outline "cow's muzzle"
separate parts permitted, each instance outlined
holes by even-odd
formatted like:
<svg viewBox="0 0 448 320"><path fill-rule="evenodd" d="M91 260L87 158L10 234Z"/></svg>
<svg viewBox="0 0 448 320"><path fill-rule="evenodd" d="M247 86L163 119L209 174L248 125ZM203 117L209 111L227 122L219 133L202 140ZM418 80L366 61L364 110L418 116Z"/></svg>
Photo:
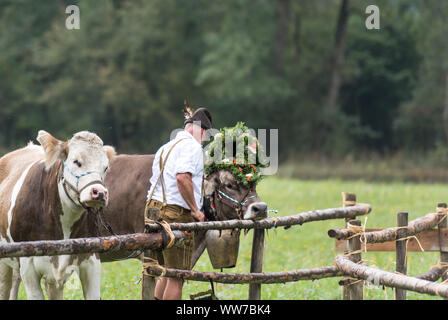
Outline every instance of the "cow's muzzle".
<svg viewBox="0 0 448 320"><path fill-rule="evenodd" d="M63 179L62 184L65 192L67 196L75 205L80 206L86 209L91 208L98 208L106 206L108 202L108 191L101 181L93 181L87 184L80 189L79 190L65 179ZM72 197L69 193L67 189L71 189L76 196Z"/></svg>
<svg viewBox="0 0 448 320"><path fill-rule="evenodd" d="M97 208L106 206L108 202L108 191L103 185L99 183L95 183L80 192L79 200L86 206L92 208Z"/></svg>
<svg viewBox="0 0 448 320"><path fill-rule="evenodd" d="M267 217L267 204L263 202L254 202L249 205L244 215L244 219L251 220L259 220Z"/></svg>

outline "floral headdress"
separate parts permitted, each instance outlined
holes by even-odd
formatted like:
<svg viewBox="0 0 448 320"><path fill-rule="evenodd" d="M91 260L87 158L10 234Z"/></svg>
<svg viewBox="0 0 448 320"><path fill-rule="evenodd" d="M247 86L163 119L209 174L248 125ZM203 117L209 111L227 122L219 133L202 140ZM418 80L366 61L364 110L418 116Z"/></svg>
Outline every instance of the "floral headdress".
<svg viewBox="0 0 448 320"><path fill-rule="evenodd" d="M220 132L215 135L213 139L205 148L205 172L207 175L223 169L229 171L234 176L238 183L248 187L252 187L256 185L262 177L260 173L260 169L268 165L264 158L264 153L262 148L254 134L251 134L250 130L245 126L243 122L239 122L233 127L227 127L220 129ZM230 154L226 154L226 150Z"/></svg>

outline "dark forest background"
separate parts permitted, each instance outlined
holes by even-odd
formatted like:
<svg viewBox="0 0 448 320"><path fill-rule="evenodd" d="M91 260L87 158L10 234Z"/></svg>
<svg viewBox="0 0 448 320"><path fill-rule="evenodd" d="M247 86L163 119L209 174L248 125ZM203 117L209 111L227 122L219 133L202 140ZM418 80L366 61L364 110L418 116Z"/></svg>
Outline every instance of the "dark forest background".
<svg viewBox="0 0 448 320"><path fill-rule="evenodd" d="M119 153L153 153L159 145L168 139L171 131L183 125L182 110L184 98L194 107L205 106L212 111L215 127L229 126L243 120L250 128L279 128L280 161L299 161L305 158L333 159L387 157L398 154L435 160L431 163L446 164L448 127L448 2L436 0L357 1L353 0L231 0L221 1L199 0L186 1L174 0L54 0L48 1L0 0L0 150L5 152L34 140L39 129L44 129L61 139L70 138L74 132L87 129L96 132L107 144L114 145ZM80 7L81 30L67 30L65 9L71 3ZM367 30L365 9L372 3L380 8L380 30Z"/></svg>

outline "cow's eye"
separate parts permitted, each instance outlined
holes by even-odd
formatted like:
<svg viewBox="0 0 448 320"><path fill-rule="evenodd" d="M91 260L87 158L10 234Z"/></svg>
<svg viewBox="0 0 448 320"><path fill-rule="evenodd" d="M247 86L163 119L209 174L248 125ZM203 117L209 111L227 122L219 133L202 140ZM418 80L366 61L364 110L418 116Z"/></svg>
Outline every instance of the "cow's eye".
<svg viewBox="0 0 448 320"><path fill-rule="evenodd" d="M73 163L77 165L79 167L81 167L82 166L80 162L78 160L74 160Z"/></svg>
<svg viewBox="0 0 448 320"><path fill-rule="evenodd" d="M228 189L232 189L233 188L232 184L226 184L226 186Z"/></svg>
<svg viewBox="0 0 448 320"><path fill-rule="evenodd" d="M109 169L109 167L106 167L104 170L105 174Z"/></svg>

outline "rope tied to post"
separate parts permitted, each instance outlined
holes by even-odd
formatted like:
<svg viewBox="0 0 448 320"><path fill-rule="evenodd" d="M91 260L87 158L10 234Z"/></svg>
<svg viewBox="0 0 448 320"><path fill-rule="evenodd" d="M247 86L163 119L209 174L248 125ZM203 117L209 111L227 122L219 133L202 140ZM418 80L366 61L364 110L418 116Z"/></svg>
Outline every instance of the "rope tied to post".
<svg viewBox="0 0 448 320"><path fill-rule="evenodd" d="M345 209L345 207L356 206L364 206L365 208L365 214L369 213L371 209L370 204L357 202L356 200L356 196L354 194L350 194L345 192L342 192L342 204Z"/></svg>
<svg viewBox="0 0 448 320"><path fill-rule="evenodd" d="M360 235L365 232L365 230L364 226L359 226L352 224L349 221L347 224L347 228L349 231L354 233L355 234L351 236L346 239L347 240L348 240L355 237Z"/></svg>
<svg viewBox="0 0 448 320"><path fill-rule="evenodd" d="M144 256L143 269L143 275L145 275L153 277L156 279L158 279L164 277L166 273L166 268L160 265L156 259L149 257ZM161 273L159 276L156 276L147 272L147 268L150 268L148 267L158 269L162 272Z"/></svg>
<svg viewBox="0 0 448 320"><path fill-rule="evenodd" d="M363 240L363 236L365 233L365 229L367 221L367 215L365 218L364 225L357 225L353 224L349 221L346 225L346 228L353 234L345 240L349 240L358 236L361 244L361 249L347 252L344 253L344 256L349 257L356 254L362 254L366 248L366 241L365 236ZM351 286L358 283L364 283L363 279L356 278L348 276L343 278L342 281L345 287ZM344 201L344 208L347 203L353 205L357 203L354 201ZM359 264L365 264L365 260L361 259L355 263ZM362 248L364 244L364 249Z"/></svg>
<svg viewBox="0 0 448 320"><path fill-rule="evenodd" d="M347 229L354 234L346 239L347 240L351 239L355 237L359 236L361 244L361 252L367 252L367 244L365 234L366 226L368 217L366 215L363 225L359 226L352 224L349 222L347 222Z"/></svg>
<svg viewBox="0 0 448 320"><path fill-rule="evenodd" d="M445 269L441 275L442 276L439 276L443 278L448 272L448 262L444 262L439 260L438 263L432 266L431 269L434 268L439 268L443 270L444 269Z"/></svg>
<svg viewBox="0 0 448 320"><path fill-rule="evenodd" d="M358 202L353 200L343 200L343 207L356 206L361 206L365 207L365 214L369 213L369 212L371 209L370 204Z"/></svg>
<svg viewBox="0 0 448 320"><path fill-rule="evenodd" d="M439 261L436 265L432 266L434 267L447 268L448 266L448 262Z"/></svg>
<svg viewBox="0 0 448 320"><path fill-rule="evenodd" d="M158 260L148 256L144 256L143 261L142 268L143 266L143 272L142 270L143 275L154 277L156 279L158 279L165 276L166 272L166 268L159 264ZM175 236L172 231L169 223L161 219L157 220L153 220L146 217L145 220L145 224L156 224L161 227L161 231L165 235L163 241L165 245L166 241L168 243L160 250L171 248L175 243ZM152 268L159 269L162 273L158 276L156 276L147 272L147 268ZM166 237L170 240L165 241Z"/></svg>
<svg viewBox="0 0 448 320"><path fill-rule="evenodd" d="M435 291L436 295L439 295L439 292L438 291L441 286L446 286L448 283L448 279L445 280L438 284L437 285L435 289Z"/></svg>
<svg viewBox="0 0 448 320"><path fill-rule="evenodd" d="M361 249L359 250L350 251L343 254L345 255L343 256L350 257L351 255L360 254L364 252L365 251ZM363 261L362 259L361 261Z"/></svg>
<svg viewBox="0 0 448 320"><path fill-rule="evenodd" d="M352 206L356 205L357 203L356 201L348 200L343 200L343 207Z"/></svg>
<svg viewBox="0 0 448 320"><path fill-rule="evenodd" d="M394 241L406 241L406 252L408 251L407 247L409 242L407 240L411 239L415 239L421 251L423 252L425 251L422 246L417 236L416 235L412 235L410 236L409 236L401 238L398 238ZM397 227L393 228L396 236L398 236L397 233L398 230L403 229L408 229L408 226L404 226L400 227Z"/></svg>
<svg viewBox="0 0 448 320"><path fill-rule="evenodd" d="M438 207L440 206L436 207L436 213L440 216L442 216L438 223L439 224L445 219L447 218L448 212L448 208L444 207ZM448 262L440 261L433 267L438 267L442 269L447 269L445 270L444 270L441 276L443 278L446 274L448 271ZM448 279L445 279L445 280L438 284L435 290L436 295L440 295L438 291L441 285L442 286L448 284ZM440 242L440 237L439 240Z"/></svg>
<svg viewBox="0 0 448 320"><path fill-rule="evenodd" d="M160 226L162 231L169 239L167 244L162 248L165 249L169 248L173 246L175 242L175 236L172 231L170 226L167 222L163 220L159 220L157 221L147 218L145 218L145 224L152 224L154 223Z"/></svg>

